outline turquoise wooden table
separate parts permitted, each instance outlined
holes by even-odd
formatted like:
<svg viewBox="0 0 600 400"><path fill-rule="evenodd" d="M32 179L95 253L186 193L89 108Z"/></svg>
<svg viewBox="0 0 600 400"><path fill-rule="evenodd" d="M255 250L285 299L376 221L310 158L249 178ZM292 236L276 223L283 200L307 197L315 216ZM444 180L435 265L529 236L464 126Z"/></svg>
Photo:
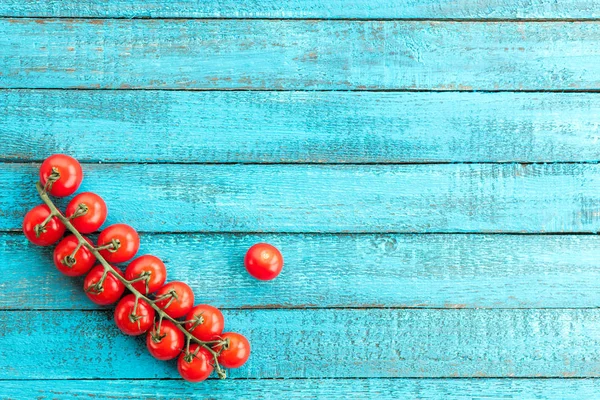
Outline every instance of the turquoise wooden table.
<svg viewBox="0 0 600 400"><path fill-rule="evenodd" d="M276 1L198 0L52 0L0 0L0 387L1 398L217 398L221 399L372 398L593 398L600 392L600 167L600 0L525 1L465 0L280 0ZM122 335L112 322L112 312L87 302L79 280L61 276L52 265L50 249L35 248L19 233L24 212L40 202L34 187L40 161L58 151L82 160L86 178L81 189L100 193L109 205L108 223L127 222L141 232L142 251L165 259L170 279L188 281L201 301L223 308L228 329L244 333L254 346L250 361L227 379L189 385L179 379L174 364L153 360L142 341ZM246 275L241 262L247 247L262 240L280 247L287 263L277 280L262 284Z"/></svg>

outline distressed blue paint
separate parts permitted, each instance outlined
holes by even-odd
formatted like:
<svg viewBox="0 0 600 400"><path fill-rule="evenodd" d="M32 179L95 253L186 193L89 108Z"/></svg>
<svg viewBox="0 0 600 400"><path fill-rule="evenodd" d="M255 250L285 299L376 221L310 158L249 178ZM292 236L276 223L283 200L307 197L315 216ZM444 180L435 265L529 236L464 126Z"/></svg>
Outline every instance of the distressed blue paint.
<svg viewBox="0 0 600 400"><path fill-rule="evenodd" d="M595 398L600 388L600 381L596 379L316 379L304 380L295 379L291 380L244 380L208 381L199 385L186 383L179 380L133 380L73 381L69 380L51 381L30 381L25 384L18 381L0 381L0 389L3 395L11 399L56 398L63 400L80 399L87 396L99 400L152 398L163 400L176 398L197 399L228 399L237 400L243 398L280 400L285 399L294 400L312 398L343 400L350 398L371 398L395 400L401 398L463 400L476 398L495 399L526 399L553 400Z"/></svg>
<svg viewBox="0 0 600 400"><path fill-rule="evenodd" d="M388 377L598 377L600 373L598 248L596 236L574 236L571 232L598 232L599 166L572 164L540 165L198 165L193 163L316 163L549 162L598 161L598 99L591 93L386 93L302 92L313 89L334 90L584 90L600 88L599 25L595 22L489 22L494 19L597 19L598 1L399 0L292 0L254 2L175 0L48 1L44 2L6 0L0 3L0 16L69 17L320 18L324 21L208 20L0 19L0 88L217 89L298 90L291 92L217 92L0 90L0 158L4 161L35 162L58 150L85 160L131 163L86 167L84 187L104 195L110 207L110 222L123 221L145 231L143 249L165 257L171 279L189 280L199 298L226 308L227 326L251 337L253 358L228 381L189 385L177 380L153 380L177 375L173 366L150 359L140 340L122 336L112 324L110 312L89 311L79 288L81 281L58 277L47 250L29 247L18 233L0 233L0 258L5 261L0 286L0 342L0 366L0 397L14 398L95 396L99 398L179 397L260 398L475 398L591 398L598 390L597 380L531 379L381 379ZM0 230L18 230L23 212L39 201L32 190L37 164L0 164ZM241 270L242 251L259 239L274 243L283 249L287 264L279 280L269 283L254 282ZM475 19L480 22L330 21L341 18ZM481 232L560 232L566 235L485 235ZM458 232L474 234L429 235L387 234L381 232ZM235 232L265 231L273 234L239 234ZM422 309L387 309L383 307L427 307ZM80 378L110 379L98 383Z"/></svg>
<svg viewBox="0 0 600 400"><path fill-rule="evenodd" d="M600 309L514 310L389 310L340 310L322 309L318 310L225 310L226 329L240 332L248 337L253 346L251 359L241 369L229 371L232 378L435 377L600 377ZM159 362L147 353L144 341L123 335L114 325L112 312L57 311L53 312L24 311L2 311L0 315L0 346L12 350L0 354L0 379L152 378L178 377L174 363Z"/></svg>
<svg viewBox="0 0 600 400"><path fill-rule="evenodd" d="M528 1L510 0L461 0L457 1L433 0L279 0L242 2L234 0L162 0L149 2L142 0L120 0L116 1L92 0L81 2L72 0L62 1L5 0L0 3L0 16L59 17L110 17L131 18L138 17L167 18L171 17L220 18L402 18L498 19L507 18L513 19L592 18L600 17L597 0L563 0L559 1L545 0Z"/></svg>
<svg viewBox="0 0 600 400"><path fill-rule="evenodd" d="M40 161L53 152L68 153L81 161L124 162L229 162L393 163L402 162L487 162L510 161L534 162L571 161L600 161L600 147L597 143L600 132L600 97L594 93L453 93L311 92L231 92L123 91L79 91L9 90L0 92L0 119L6 122L0 125L0 155L7 161Z"/></svg>
<svg viewBox="0 0 600 400"><path fill-rule="evenodd" d="M228 308L251 307L332 307L541 308L595 307L600 305L600 249L597 236L495 235L301 235L278 234L264 235L194 235L186 234L170 235L142 234L140 254L153 253L166 261L169 279L186 281L197 294L197 301ZM82 292L82 280L62 276L51 263L52 250L36 248L28 244L20 233L0 234L0 259L4 260L0 277L0 309L97 309ZM258 283L245 272L242 262L245 251L253 244L261 241L274 244L283 251L285 261L284 271L274 282Z"/></svg>
<svg viewBox="0 0 600 400"><path fill-rule="evenodd" d="M474 90L570 90L600 89L600 24L593 22L578 23L552 22L535 23L352 21L202 20L61 20L1 19L0 24L0 88L112 88L230 89L333 90L399 89Z"/></svg>
<svg viewBox="0 0 600 400"><path fill-rule="evenodd" d="M125 164L97 165L85 164L83 189L96 192L107 199L109 210L108 223L127 222L140 231L175 232L471 232L597 232L600 228L600 164L548 164L542 165L498 164L398 165L205 165ZM37 192L32 189L38 173L38 164L0 164L0 181L5 182L7 188L0 192L0 209L6 210L0 229L20 229L24 212L39 203Z"/></svg>

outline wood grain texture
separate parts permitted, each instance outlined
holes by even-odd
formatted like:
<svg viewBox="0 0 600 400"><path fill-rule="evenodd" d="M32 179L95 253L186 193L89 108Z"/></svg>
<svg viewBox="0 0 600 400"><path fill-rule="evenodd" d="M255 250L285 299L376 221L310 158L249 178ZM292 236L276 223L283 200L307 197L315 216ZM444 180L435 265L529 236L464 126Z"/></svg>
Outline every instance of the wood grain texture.
<svg viewBox="0 0 600 400"><path fill-rule="evenodd" d="M0 381L0 398L15 400L26 399L53 399L70 400L88 397L99 400L152 398L150 399L230 399L237 400L242 398L263 399L295 399L318 398L344 400L350 398L371 398L395 400L402 398L462 400L477 398L496 399L529 399L552 400L594 398L600 389L599 379L311 379L307 380L292 379L288 380L228 380L222 381L212 380L197 384L190 384L177 380L112 380L92 381L88 380L30 381L25 385L20 381Z"/></svg>
<svg viewBox="0 0 600 400"><path fill-rule="evenodd" d="M523 1L515 0L508 1L496 0L465 0L455 1L433 0L333 0L326 1L312 0L292 0L248 2L242 2L234 0L209 0L205 1L191 0L156 0L151 2L142 0L120 0L116 1L90 0L84 2L72 1L61 1L5 0L0 3L0 16L57 17L114 17L123 18L146 17L154 18L165 17L226 18L439 18L465 19L540 18L546 19L559 18L596 18L600 16L598 0L563 0L559 2L550 0Z"/></svg>
<svg viewBox="0 0 600 400"><path fill-rule="evenodd" d="M67 153L81 161L121 162L234 163L241 162L306 163L505 162L600 161L600 97L594 93L472 93L306 92L229 92L7 90L0 92L0 120L5 121L0 126L0 157L12 161L40 161L53 152Z"/></svg>
<svg viewBox="0 0 600 400"><path fill-rule="evenodd" d="M197 301L227 308L336 307L509 308L597 307L600 303L600 251L597 236L491 235L190 235L153 235L144 234L139 254L152 253L165 260L170 280L186 281L197 295ZM66 277L55 270L52 260L52 249L43 249L30 246L21 234L0 234L0 259L4 260L0 280L0 309L97 309L82 292L82 280ZM275 280L266 284L254 280L244 271L243 258L246 250L253 244L261 241L274 244L283 251L285 262L284 272Z"/></svg>
<svg viewBox="0 0 600 400"><path fill-rule="evenodd" d="M326 310L225 310L226 329L240 332L248 337L252 345L252 357L241 369L229 371L232 378L432 377L598 377L600 373L600 309L520 310ZM160 378L177 377L176 365L155 360L147 353L144 340L125 336L114 325L112 312L84 311L1 311L0 316L0 346L13 350L0 353L1 379Z"/></svg>
<svg viewBox="0 0 600 400"><path fill-rule="evenodd" d="M106 199L109 209L108 223L126 222L142 232L394 232L399 233L430 232L597 232L600 227L600 164L489 164L386 165L139 165L124 164L94 165L87 164L84 168L84 181L80 190L97 192ZM24 213L40 201L33 187L38 175L38 164L0 163L0 178L6 189L0 192L0 230L20 230Z"/></svg>
<svg viewBox="0 0 600 400"><path fill-rule="evenodd" d="M0 24L0 88L118 88L330 90L411 89L430 90L572 90L600 89L600 46L600 25L594 22L490 23L367 21L189 20L65 20L1 19Z"/></svg>

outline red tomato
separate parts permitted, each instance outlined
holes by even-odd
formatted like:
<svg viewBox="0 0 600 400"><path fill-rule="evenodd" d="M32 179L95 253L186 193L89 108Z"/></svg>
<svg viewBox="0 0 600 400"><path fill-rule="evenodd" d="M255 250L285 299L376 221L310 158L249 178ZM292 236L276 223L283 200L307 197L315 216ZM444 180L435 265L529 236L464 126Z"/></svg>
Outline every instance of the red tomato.
<svg viewBox="0 0 600 400"><path fill-rule="evenodd" d="M166 269L164 263L157 257L150 255L144 255L137 258L128 265L125 271L125 278L130 281L145 276L148 280L142 280L134 283L131 285L143 294L148 294L153 292L160 288L164 283L166 279Z"/></svg>
<svg viewBox="0 0 600 400"><path fill-rule="evenodd" d="M81 246L72 258L71 256L79 244L79 240L73 235L69 235L62 240L56 247L54 251L54 261L55 265L59 271L68 276L79 276L84 274L89 271L94 264L96 260L92 254L85 246ZM90 239L83 237L89 244L93 244Z"/></svg>
<svg viewBox="0 0 600 400"><path fill-rule="evenodd" d="M118 263L127 261L134 257L139 248L140 242L137 232L131 227L125 224L114 224L104 229L100 234L98 238L98 247L109 245L112 243L117 243L117 249L105 249L100 251L100 253L109 263Z"/></svg>
<svg viewBox="0 0 600 400"><path fill-rule="evenodd" d="M171 322L167 320L163 320L161 323L160 330L158 330L158 324L154 324L153 328L147 332L146 339L146 345L151 355L160 360L169 360L178 356L182 350L185 343L185 338L184 333L180 330Z"/></svg>
<svg viewBox="0 0 600 400"><path fill-rule="evenodd" d="M214 359L211 353L206 349L196 344L192 344L190 347L190 353L186 354L182 353L179 357L178 362L178 370L183 379L190 382L198 382L206 380L214 370L213 361Z"/></svg>
<svg viewBox="0 0 600 400"><path fill-rule="evenodd" d="M51 212L48 206L44 204L35 207L26 214L23 221L23 231L28 240L34 244L40 246L48 246L53 244L59 240L63 235L66 229L65 225L56 217L52 217L42 228L41 224L50 216Z"/></svg>
<svg viewBox="0 0 600 400"><path fill-rule="evenodd" d="M197 338L203 341L211 341L217 339L222 332L224 327L224 319L221 311L214 307L209 305L202 304L194 307L186 316L185 328Z"/></svg>
<svg viewBox="0 0 600 400"><path fill-rule="evenodd" d="M277 277L281 272L283 265L283 258L279 250L275 247L266 243L259 243L252 246L247 252L244 259L245 266L250 275L260 280L271 280Z"/></svg>
<svg viewBox="0 0 600 400"><path fill-rule="evenodd" d="M117 305L115 309L114 319L117 326L124 334L132 336L141 335L150 329L154 321L155 311L147 302L142 299L138 300L137 309L135 306L135 295L129 294L122 298Z"/></svg>
<svg viewBox="0 0 600 400"><path fill-rule="evenodd" d="M77 195L70 201L66 209L66 215L77 230L81 233L92 233L99 229L106 219L107 215L107 207L103 199L99 196L90 192L85 192Z"/></svg>
<svg viewBox="0 0 600 400"><path fill-rule="evenodd" d="M218 357L219 364L227 368L239 368L248 360L251 350L249 341L243 336L237 333L227 332L220 337L228 342L223 349ZM213 349L217 352L221 350L221 346L218 346Z"/></svg>
<svg viewBox="0 0 600 400"><path fill-rule="evenodd" d="M99 282L104 272L104 267L101 265L97 265L91 269L85 278L83 287L86 294L90 300L96 304L103 305L107 305L115 303L122 295L124 293L125 287L112 273L108 273L100 289L94 286ZM123 275L121 271L113 266L120 275Z"/></svg>
<svg viewBox="0 0 600 400"><path fill-rule="evenodd" d="M168 283L157 290L155 294L156 299L160 298L164 296L165 298L156 302L155 304L173 318L179 318L187 314L192 308L194 301L194 295L192 289L185 283L177 281Z"/></svg>
<svg viewBox="0 0 600 400"><path fill-rule="evenodd" d="M69 156L62 154L55 154L47 158L42 164L40 170L40 182L44 187L48 180L52 180L46 187L48 193L54 196L61 197L71 196L79 187L83 178L83 173L80 163L75 159Z"/></svg>

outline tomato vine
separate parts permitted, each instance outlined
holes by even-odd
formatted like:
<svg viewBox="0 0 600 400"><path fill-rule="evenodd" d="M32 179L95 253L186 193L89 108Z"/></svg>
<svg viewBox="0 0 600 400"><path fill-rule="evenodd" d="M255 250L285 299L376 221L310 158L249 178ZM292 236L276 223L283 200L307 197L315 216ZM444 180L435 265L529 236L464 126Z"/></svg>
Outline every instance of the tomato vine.
<svg viewBox="0 0 600 400"><path fill-rule="evenodd" d="M67 156L55 155L46 160L42 166L40 182L36 182L36 189L44 204L35 208L25 217L23 229L27 237L35 244L46 246L55 243L67 230L73 235L65 238L66 243L55 262L60 271L72 277L81 273L69 272L77 262L77 253L82 251L89 252L99 263L102 269L94 267L88 275L89 285L85 288L89 295L101 295L108 277L121 283L131 294L124 297L117 306L117 312L126 312L121 324L128 325L130 332L121 326L116 316L117 324L126 334L135 335L146 333L150 328L141 325L142 316L137 313L143 311L146 318L152 318L152 330L147 333L147 345L150 352L159 359L174 358L179 352L178 370L185 379L196 382L206 379L214 368L219 378L224 379L227 375L221 364L234 368L241 366L248 358L250 350L248 340L236 333L222 333L223 321L221 312L212 306L200 305L192 309L193 294L187 285L181 282L172 282L157 289L157 282L150 272L144 271L129 280L115 267L109 263L103 254L110 256L116 255L124 244L116 237L96 246L76 228L73 220L86 216L91 208L82 203L67 207L71 212L69 217L63 215L50 198L50 193L62 197L75 193L82 179L81 167L77 161ZM156 349L156 344L165 339L178 341L182 334L185 342L181 349L177 348L165 358L165 352ZM175 290L173 285L189 290L191 297L181 315L169 311L170 306L180 301L183 292ZM201 340L195 330L209 319L214 319L217 329L211 326L198 330L212 333ZM132 254L119 254L118 262L126 261L138 252L136 246ZM117 291L114 298L97 304L111 304L123 295ZM157 257L145 255L150 261L164 265ZM107 209L104 204L104 216L98 225L96 220L96 230L104 221ZM89 198L100 197L92 193L83 193ZM71 166L65 158L75 161L76 167ZM51 162L52 157L59 157L59 162ZM134 232L139 247L139 239L133 229L125 225ZM164 274L158 285L162 285L165 278ZM89 264L82 273L91 269ZM158 291L153 297L148 293ZM141 282L144 290L139 291ZM184 320L176 319L186 315ZM107 232L113 225L100 234ZM136 272L141 270L136 265Z"/></svg>

